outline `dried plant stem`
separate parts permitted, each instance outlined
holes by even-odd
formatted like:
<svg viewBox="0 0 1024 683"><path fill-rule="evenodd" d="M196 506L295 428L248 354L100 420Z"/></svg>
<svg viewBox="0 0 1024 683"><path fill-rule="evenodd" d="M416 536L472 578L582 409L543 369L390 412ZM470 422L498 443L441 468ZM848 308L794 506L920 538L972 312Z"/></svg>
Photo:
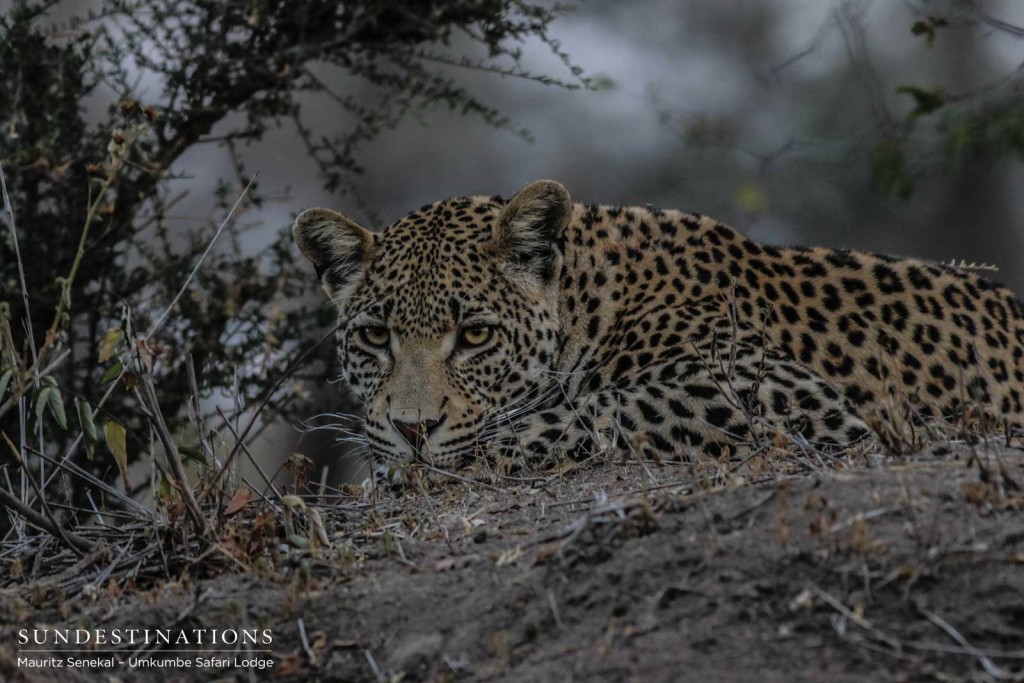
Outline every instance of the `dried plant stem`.
<svg viewBox="0 0 1024 683"><path fill-rule="evenodd" d="M23 302L26 318L31 320L29 296L21 254L13 209L11 203L1 162L0 165L0 192L1 190L4 209L8 215L9 225L12 237L12 243L16 259ZM29 333L28 340L34 365L37 359L37 352L34 338Z"/></svg>
<svg viewBox="0 0 1024 683"><path fill-rule="evenodd" d="M216 411L236 440L236 445L240 445L242 451L244 451L266 485L275 495L279 500L282 494L277 488L245 444L239 439L239 435L219 406ZM230 466L239 449L235 447L229 454L225 461L212 480L206 490L199 498L204 502L207 497L214 492L219 481Z"/></svg>
<svg viewBox="0 0 1024 683"><path fill-rule="evenodd" d="M164 448L168 462L177 481L177 487L197 534L202 538L207 537L207 525L189 483L181 457L168 428L162 414L151 375L147 372L142 372L136 388L141 401L149 413L149 418L159 440Z"/></svg>
<svg viewBox="0 0 1024 683"><path fill-rule="evenodd" d="M0 487L0 504L15 514L54 537L62 541L75 552L79 554L87 554L95 550L95 544L65 529L52 518L48 518L25 504L9 493L2 487Z"/></svg>
<svg viewBox="0 0 1024 683"><path fill-rule="evenodd" d="M902 650L900 642L886 633L877 628L862 616L849 609L836 598L813 583L809 583L807 588L815 595L845 617L861 628L877 640L885 644L897 652Z"/></svg>
<svg viewBox="0 0 1024 683"><path fill-rule="evenodd" d="M60 468L71 465L68 461L79 445L84 437L84 433L80 432L75 438L58 461L51 461ZM93 417L95 417L113 394L118 385L117 381L111 382L97 403L96 408L93 412ZM106 491L118 498L123 498L139 507L140 511L145 509L120 492L111 487ZM48 486L57 475L59 471L55 470L45 479L43 486L44 490ZM87 473L79 470L78 474L84 477ZM74 471L74 467L70 468Z"/></svg>
<svg viewBox="0 0 1024 683"><path fill-rule="evenodd" d="M293 359L289 363L279 377L265 393L240 434L235 433L236 443L228 455L226 461L230 461L242 447L259 418L263 410L287 378L291 376L295 371L319 346L329 339L333 338L340 326L336 325L313 344L304 350Z"/></svg>
<svg viewBox="0 0 1024 683"><path fill-rule="evenodd" d="M107 495L107 502L123 511L139 515L147 519L152 518L152 512L125 493L108 484L73 462L65 456L59 459L51 457L33 448L29 448L27 452L55 466L55 470L46 483L48 485L57 472L64 471L81 479L88 484ZM29 505L34 504L36 498L29 500Z"/></svg>
<svg viewBox="0 0 1024 683"><path fill-rule="evenodd" d="M27 319L26 324L26 331L33 357L32 365L18 376L18 382L12 388L12 395L4 404L0 405L0 417L29 391L30 384L26 381L33 378L36 383L41 376L40 369L52 349L57 346L58 334L63 324L63 320L71 304L71 290L86 251L86 244L91 225L96 218L108 191L116 179L123 164L120 159L115 159L101 185L96 197L90 203L79 241L75 257L67 276L59 280L61 284L61 291L52 322L37 353L33 337L27 289L21 264L20 253L17 249L17 241L13 215L2 174L0 172L0 187L3 191L5 209L9 214L22 284ZM133 140L128 142L129 147Z"/></svg>
<svg viewBox="0 0 1024 683"><path fill-rule="evenodd" d="M982 651L972 646L962 634L947 621L934 612L922 609L921 613L930 621L942 630L964 649L965 653L974 656L988 675L998 679L1009 679L1012 674L993 663L991 659Z"/></svg>

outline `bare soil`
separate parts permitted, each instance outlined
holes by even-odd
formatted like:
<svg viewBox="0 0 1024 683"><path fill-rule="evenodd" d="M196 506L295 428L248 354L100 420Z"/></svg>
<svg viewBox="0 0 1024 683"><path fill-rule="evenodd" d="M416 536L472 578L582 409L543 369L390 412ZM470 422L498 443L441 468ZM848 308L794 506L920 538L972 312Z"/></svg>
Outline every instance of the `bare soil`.
<svg viewBox="0 0 1024 683"><path fill-rule="evenodd" d="M608 462L544 480L506 481L497 487L455 481L369 502L354 499L320 507L331 548L289 551L263 571L226 572L205 579L195 566L183 567L178 582L74 597L48 588L45 580L0 593L0 679L12 681L152 680L493 681L883 681L1024 680L1024 496L1013 484L1024 483L1024 453L1006 448L974 458L966 446L935 453L843 469L816 468L716 486L684 466ZM78 628L223 628L237 625L271 629L273 668L261 671L227 667L101 670L31 669L18 665L17 628L44 625Z"/></svg>

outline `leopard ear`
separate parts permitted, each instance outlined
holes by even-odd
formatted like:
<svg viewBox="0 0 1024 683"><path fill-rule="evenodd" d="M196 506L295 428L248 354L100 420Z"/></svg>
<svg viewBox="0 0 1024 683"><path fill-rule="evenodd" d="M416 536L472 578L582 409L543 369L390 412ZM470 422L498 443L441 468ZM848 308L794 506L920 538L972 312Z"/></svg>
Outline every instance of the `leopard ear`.
<svg viewBox="0 0 1024 683"><path fill-rule="evenodd" d="M559 243L572 214L572 203L568 192L560 183L549 180L541 180L529 184L513 196L503 209L494 227L493 237L496 254L510 266L509 274L518 277L526 277L538 284L546 284L554 276L556 261L559 251Z"/></svg>
<svg viewBox="0 0 1024 683"><path fill-rule="evenodd" d="M314 266L324 289L330 297L340 304L354 287L366 265L371 260L375 241L374 234L341 214L325 208L313 208L304 211L298 215L292 229L293 236L301 252Z"/></svg>

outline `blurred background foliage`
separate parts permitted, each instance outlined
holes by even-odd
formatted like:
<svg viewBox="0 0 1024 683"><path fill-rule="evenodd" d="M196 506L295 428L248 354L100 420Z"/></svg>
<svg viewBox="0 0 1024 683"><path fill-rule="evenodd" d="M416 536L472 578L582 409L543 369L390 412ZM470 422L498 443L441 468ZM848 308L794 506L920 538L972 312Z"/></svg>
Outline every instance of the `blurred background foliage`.
<svg viewBox="0 0 1024 683"><path fill-rule="evenodd" d="M98 363L101 342L130 309L136 330L146 330L173 298L237 197L259 171L260 176L192 284L154 339L163 408L186 442L189 359L195 365L202 400L238 416L266 395L296 352L329 331L334 317L285 233L295 212L312 205L332 206L377 229L422 203L453 195L510 193L538 177L558 178L582 202L664 205L713 215L767 242L830 245L995 265L994 278L1024 292L1024 275L1015 267L1022 248L1024 121L1024 6L1014 0L878 1L587 0L565 5L504 0L329 2L325 0L41 0L0 3L0 153L16 221L32 309L28 327L7 222L0 232L0 281L14 340L3 362L28 361L27 328L40 340L50 324L97 183L109 169L108 145L115 130L140 132L102 204L71 292L71 311L59 341L71 354L56 373L65 401L79 396L95 404L117 354ZM336 386L325 386L334 351L325 343L267 405L289 421L342 406ZM103 414L128 426L131 451L152 448L131 393L119 392ZM275 462L295 448L296 433L287 429L267 435L263 448ZM0 415L0 430L15 434L14 411ZM48 443L57 449L71 442L54 427ZM113 465L101 458L94 468L113 474Z"/></svg>
<svg viewBox="0 0 1024 683"><path fill-rule="evenodd" d="M159 379L161 410L185 448L200 454L201 435L186 435L188 401L197 394L193 414L221 403L235 422L273 390L299 346L311 343L333 325L334 313L311 296L316 283L292 247L285 221L268 222L261 216L267 197L238 153L239 144L258 144L268 131L285 129L317 170L305 181L334 192L350 190L364 146L403 120L438 106L500 130L511 126L498 110L435 67L448 63L574 89L584 83L546 31L562 10L519 0L334 2L323 0L103 0L90 4L30 0L11 3L0 17L0 153L10 207L0 244L0 269L7 333L0 340L0 429L23 449L56 456L78 443L65 415L72 399L84 400L102 419L126 426L130 451L149 451L148 419L132 392L132 374L121 374L144 331L150 330L185 282L243 187L250 186L243 207L160 329L148 335L146 355ZM266 404L264 419L308 413L309 402L296 373ZM523 41L530 37L562 61L564 80L528 73L521 65ZM313 106L332 117L330 129L312 130L303 119ZM228 154L230 167L204 174L219 149ZM197 217L183 199L198 194L208 207ZM326 364L310 362L302 369L321 383ZM114 380L123 382L99 411L100 398ZM308 361L332 357L331 344L324 344ZM110 476L117 472L108 456L95 465ZM269 173L273 185L289 174L282 167ZM199 381L198 393L190 386L190 365ZM12 462L9 449L0 449L0 462Z"/></svg>

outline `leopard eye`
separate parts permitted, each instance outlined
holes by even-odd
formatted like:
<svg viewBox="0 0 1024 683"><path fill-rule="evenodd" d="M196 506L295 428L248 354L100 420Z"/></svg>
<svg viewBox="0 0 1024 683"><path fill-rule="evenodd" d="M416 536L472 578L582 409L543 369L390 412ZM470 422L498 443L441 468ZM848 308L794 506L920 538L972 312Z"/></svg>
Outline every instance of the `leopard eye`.
<svg viewBox="0 0 1024 683"><path fill-rule="evenodd" d="M388 345L390 338L390 333L387 328L380 326L366 326L358 329L358 334L361 340L369 346L376 348L383 348Z"/></svg>
<svg viewBox="0 0 1024 683"><path fill-rule="evenodd" d="M459 339L461 347L478 347L483 345L489 341L493 334L493 327L485 325L476 325L463 328L460 332Z"/></svg>

